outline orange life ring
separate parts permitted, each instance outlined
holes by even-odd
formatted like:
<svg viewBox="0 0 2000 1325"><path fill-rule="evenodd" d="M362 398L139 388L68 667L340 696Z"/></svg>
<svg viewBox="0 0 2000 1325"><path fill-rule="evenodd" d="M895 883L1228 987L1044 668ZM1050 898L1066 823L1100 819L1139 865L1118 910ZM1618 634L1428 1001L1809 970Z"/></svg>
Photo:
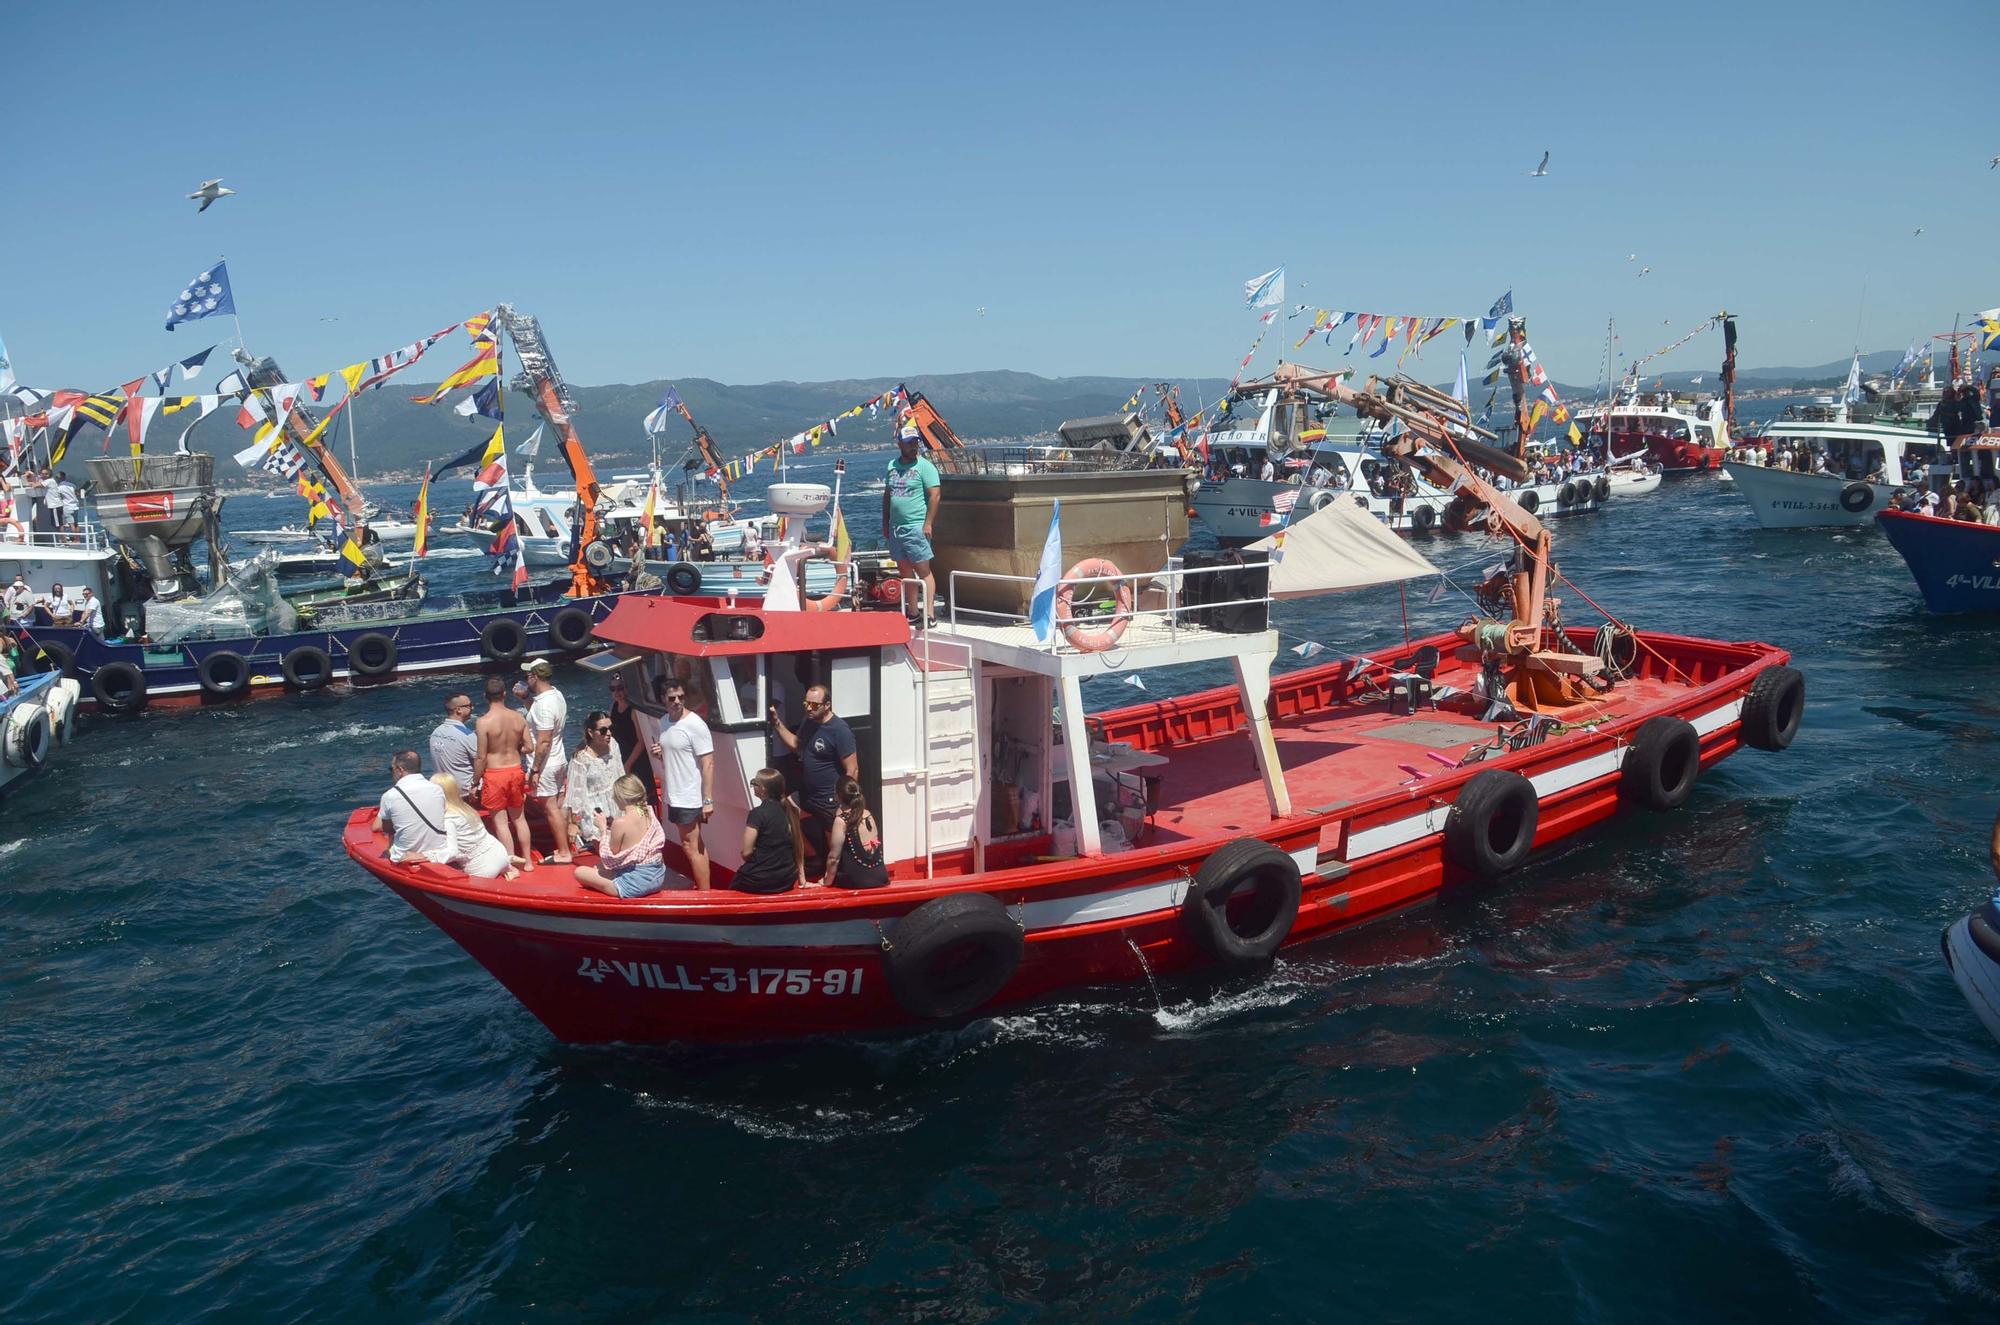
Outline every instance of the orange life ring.
<svg viewBox="0 0 2000 1325"><path fill-rule="evenodd" d="M1134 594L1131 581L1117 580L1116 600L1118 609L1107 627L1100 629L1081 629L1072 615L1073 590L1077 584L1100 579L1120 577L1122 573L1115 564L1104 558L1087 558L1073 565L1057 587L1054 604L1054 619L1064 639L1080 652L1098 652L1110 649L1121 639L1129 623L1134 608Z"/></svg>
<svg viewBox="0 0 2000 1325"><path fill-rule="evenodd" d="M827 594L814 598L805 594L802 585L800 590L801 610L810 612L839 610L844 607L848 592L848 563L837 563L837 573L834 586Z"/></svg>

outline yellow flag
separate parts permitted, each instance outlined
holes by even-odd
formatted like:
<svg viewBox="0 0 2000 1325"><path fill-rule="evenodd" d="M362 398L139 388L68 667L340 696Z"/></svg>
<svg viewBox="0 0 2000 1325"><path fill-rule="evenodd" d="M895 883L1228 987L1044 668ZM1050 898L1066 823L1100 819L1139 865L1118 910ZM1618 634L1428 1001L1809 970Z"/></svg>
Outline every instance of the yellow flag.
<svg viewBox="0 0 2000 1325"><path fill-rule="evenodd" d="M1568 430L1568 436L1570 441L1574 444L1581 444L1583 439L1581 432L1576 424L1572 422Z"/></svg>
<svg viewBox="0 0 2000 1325"><path fill-rule="evenodd" d="M1531 414L1528 427L1531 431L1538 428L1547 411L1547 406L1545 402L1537 402Z"/></svg>
<svg viewBox="0 0 2000 1325"><path fill-rule="evenodd" d="M340 550L343 557L358 567L365 565L365 555L353 536L349 535Z"/></svg>
<svg viewBox="0 0 2000 1325"><path fill-rule="evenodd" d="M368 369L368 363L364 362L348 366L340 370L340 375L346 384L347 391L350 395L358 389L360 383L367 373Z"/></svg>
<svg viewBox="0 0 2000 1325"><path fill-rule="evenodd" d="M852 546L843 514L837 508L836 513L834 538L835 560L845 564L851 560L851 550Z"/></svg>
<svg viewBox="0 0 2000 1325"><path fill-rule="evenodd" d="M496 425L496 429L480 461L480 468L482 469L503 459L505 454L504 433L504 425Z"/></svg>

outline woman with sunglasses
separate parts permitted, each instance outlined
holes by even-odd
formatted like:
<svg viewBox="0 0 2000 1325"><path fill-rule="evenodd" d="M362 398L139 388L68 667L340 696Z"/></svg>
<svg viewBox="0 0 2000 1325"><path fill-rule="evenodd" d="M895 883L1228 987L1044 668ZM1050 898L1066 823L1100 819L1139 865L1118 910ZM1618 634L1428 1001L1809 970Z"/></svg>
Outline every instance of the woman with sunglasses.
<svg viewBox="0 0 2000 1325"><path fill-rule="evenodd" d="M625 771L610 716L603 711L593 710L585 717L585 744L571 757L564 804L571 821L571 838L583 846L594 846L600 841L599 816L614 817L616 813L612 792L613 784Z"/></svg>

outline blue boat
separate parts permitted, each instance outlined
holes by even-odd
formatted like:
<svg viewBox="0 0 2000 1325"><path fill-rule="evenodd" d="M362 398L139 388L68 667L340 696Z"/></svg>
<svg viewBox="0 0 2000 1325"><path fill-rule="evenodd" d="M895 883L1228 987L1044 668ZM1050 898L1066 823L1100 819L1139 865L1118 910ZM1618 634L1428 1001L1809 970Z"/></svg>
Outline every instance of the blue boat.
<svg viewBox="0 0 2000 1325"><path fill-rule="evenodd" d="M2000 527L1885 509L1876 518L1888 540L1904 558L1930 611L1947 614L2000 612Z"/></svg>
<svg viewBox="0 0 2000 1325"><path fill-rule="evenodd" d="M82 683L82 702L106 713L127 714L161 703L221 703L261 692L311 692L336 682L379 684L416 673L512 667L527 658L578 654L590 646L594 629L621 597L655 590L628 590L592 596L569 596L561 580L520 590L467 594L448 605L431 602L421 611L401 603L381 604L384 615L284 633L188 638L168 646L133 640L108 639L81 627L29 625L25 632L57 668Z"/></svg>

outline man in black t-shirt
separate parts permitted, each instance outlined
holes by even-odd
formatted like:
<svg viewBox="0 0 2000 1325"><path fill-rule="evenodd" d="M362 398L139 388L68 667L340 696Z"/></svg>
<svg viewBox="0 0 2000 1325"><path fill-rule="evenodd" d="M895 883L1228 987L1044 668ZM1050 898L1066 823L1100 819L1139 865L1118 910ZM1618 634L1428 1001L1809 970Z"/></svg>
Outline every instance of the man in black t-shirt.
<svg viewBox="0 0 2000 1325"><path fill-rule="evenodd" d="M802 778L796 796L803 813L802 829L810 852L823 859L828 836L837 807L836 787L841 776L859 777L856 739L846 722L832 712L828 687L816 683L807 689L804 699L805 718L796 734L786 727L775 703L768 712L777 736L799 759Z"/></svg>

